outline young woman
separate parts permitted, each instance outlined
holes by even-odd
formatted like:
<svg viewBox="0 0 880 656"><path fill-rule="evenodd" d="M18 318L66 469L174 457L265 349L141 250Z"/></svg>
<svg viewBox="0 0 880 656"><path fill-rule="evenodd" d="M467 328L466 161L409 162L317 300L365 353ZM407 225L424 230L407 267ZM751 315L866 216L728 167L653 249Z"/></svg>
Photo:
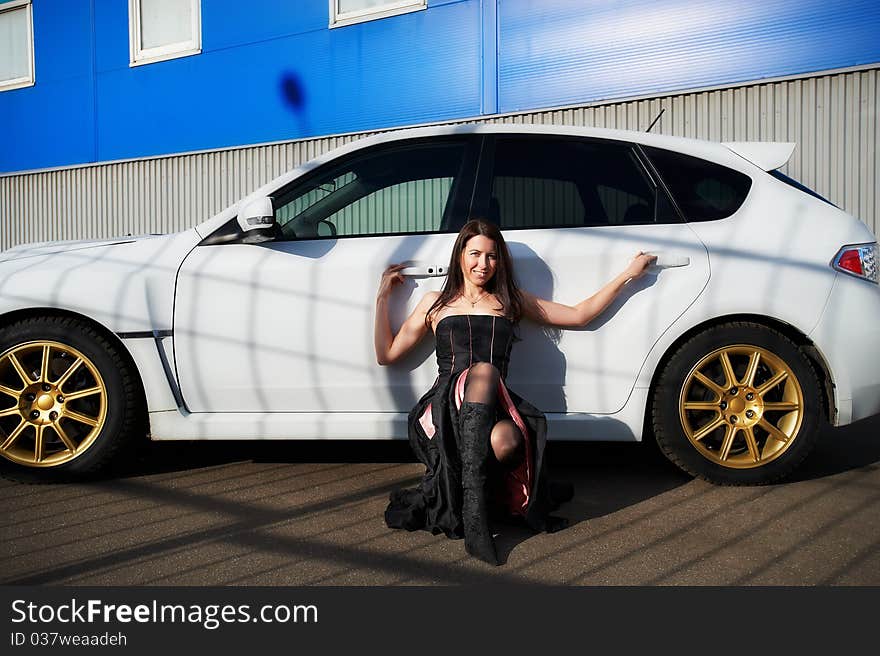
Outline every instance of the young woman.
<svg viewBox="0 0 880 656"><path fill-rule="evenodd" d="M395 336L388 317L388 301L395 285L403 282L403 264L393 264L384 271L377 296L374 339L378 364L387 366L399 360L422 339L429 329L434 332L439 375L433 386L423 395L409 415L409 441L417 457L427 468L418 488L393 491L384 517L389 527L442 532L452 538L464 537L467 553L492 564L499 564L489 523L491 513L524 519L533 530L550 532L566 526L565 520L549 514L562 502L571 498L571 487L549 485L545 472L546 421L542 413L505 386L505 380L515 327L523 316L540 323L561 327L582 327L602 312L629 281L639 278L657 257L639 253L619 275L594 294L573 307L543 299L518 288L505 241L496 225L476 218L466 223L457 237L442 292L427 292Z"/></svg>

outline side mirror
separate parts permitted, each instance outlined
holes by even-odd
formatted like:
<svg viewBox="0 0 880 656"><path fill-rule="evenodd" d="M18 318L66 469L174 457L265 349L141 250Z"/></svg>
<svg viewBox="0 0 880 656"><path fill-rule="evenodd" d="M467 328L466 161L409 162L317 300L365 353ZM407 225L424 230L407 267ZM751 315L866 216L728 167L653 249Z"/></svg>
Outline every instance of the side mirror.
<svg viewBox="0 0 880 656"><path fill-rule="evenodd" d="M274 239L277 228L272 201L270 197L260 197L248 202L241 207L237 217L238 225L243 234L239 241L248 244L257 244Z"/></svg>
<svg viewBox="0 0 880 656"><path fill-rule="evenodd" d="M265 197L261 197L250 201L241 207L237 219L240 229L245 233L256 230L274 229L275 217L271 198Z"/></svg>

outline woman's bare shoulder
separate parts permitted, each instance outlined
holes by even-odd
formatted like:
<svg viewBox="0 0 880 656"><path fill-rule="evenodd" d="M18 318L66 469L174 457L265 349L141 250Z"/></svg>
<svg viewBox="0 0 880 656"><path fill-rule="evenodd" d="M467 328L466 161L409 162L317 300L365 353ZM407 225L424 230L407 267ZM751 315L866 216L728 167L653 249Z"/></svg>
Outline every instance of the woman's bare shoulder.
<svg viewBox="0 0 880 656"><path fill-rule="evenodd" d="M440 296L442 292L436 291L427 291L423 296L419 302L418 306L422 309L427 312L428 309L431 308Z"/></svg>
<svg viewBox="0 0 880 656"><path fill-rule="evenodd" d="M428 291L423 296L419 304L420 311L424 313L424 318L427 319L433 329L436 320L442 308L438 308L434 307L435 303L441 297L441 292L437 291ZM428 316L429 312L431 316Z"/></svg>

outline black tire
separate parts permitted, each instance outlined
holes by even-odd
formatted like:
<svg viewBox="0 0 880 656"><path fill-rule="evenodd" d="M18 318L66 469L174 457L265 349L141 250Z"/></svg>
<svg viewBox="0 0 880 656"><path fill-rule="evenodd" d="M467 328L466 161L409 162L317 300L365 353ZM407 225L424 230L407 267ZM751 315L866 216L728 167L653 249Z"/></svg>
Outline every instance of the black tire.
<svg viewBox="0 0 880 656"><path fill-rule="evenodd" d="M59 424L64 420L65 435L76 448L64 447L57 431L47 430L44 450L49 453L54 446L59 462L40 463L36 456L33 463L22 463L19 455L11 450L0 449L0 475L17 481L34 483L76 480L107 473L123 463L138 439L144 437L146 430L146 414L139 379L119 347L89 323L73 317L49 316L21 320L0 328L0 382L16 379L9 353L29 355L29 343L50 344L46 359L51 364L45 380L50 380L73 361L75 357L56 345L70 346L70 353L78 352L100 377L96 378L86 364L81 364L57 391L74 396L78 377L92 381L79 386L103 384L103 391L89 399L67 400L67 406L55 406L62 410ZM99 422L93 427L68 420L64 413L68 408L83 415L95 415L75 404L84 402L102 408ZM0 418L0 445L7 440L15 423L26 419L24 414L20 417L12 416L6 424ZM0 409L15 407L15 400L8 393L0 396ZM28 447L27 436L35 443L36 430L30 427L23 430L21 439ZM87 434L87 438L78 444L70 426L78 427L79 432ZM18 403L26 403L27 399L21 394Z"/></svg>
<svg viewBox="0 0 880 656"><path fill-rule="evenodd" d="M810 361L792 340L778 331L757 323L730 322L707 329L682 344L671 357L657 379L652 400L652 423L657 444L666 457L687 473L719 485L761 485L778 481L791 473L815 447L824 417L820 381ZM761 383L770 383L782 370L787 374L780 382L762 391ZM746 385L753 356L756 363L751 385ZM729 363L734 383L730 388L724 384L732 378L724 369ZM721 391L710 388L713 381L716 385ZM717 409L703 408L717 404Z"/></svg>

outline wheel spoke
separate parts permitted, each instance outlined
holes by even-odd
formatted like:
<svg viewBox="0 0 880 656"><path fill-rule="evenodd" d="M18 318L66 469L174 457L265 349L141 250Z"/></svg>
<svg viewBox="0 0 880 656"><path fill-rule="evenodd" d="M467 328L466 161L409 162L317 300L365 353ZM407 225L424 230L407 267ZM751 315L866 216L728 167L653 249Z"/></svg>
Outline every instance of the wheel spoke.
<svg viewBox="0 0 880 656"><path fill-rule="evenodd" d="M9 353L8 358L13 367L14 368L24 384L23 388L33 382L29 375L25 371L18 359L14 353Z"/></svg>
<svg viewBox="0 0 880 656"><path fill-rule="evenodd" d="M18 400L19 397L24 388L17 390L7 387L3 385L0 385L0 394L4 394Z"/></svg>
<svg viewBox="0 0 880 656"><path fill-rule="evenodd" d="M723 388L718 385L713 381L703 374L698 371L693 375L697 380L710 390L716 393L720 398L724 391Z"/></svg>
<svg viewBox="0 0 880 656"><path fill-rule="evenodd" d="M26 426L28 425L26 421L22 420L16 428L7 438L0 446L0 451L8 450L23 431Z"/></svg>
<svg viewBox="0 0 880 656"><path fill-rule="evenodd" d="M64 395L65 401L66 402L78 399L83 397L88 396L102 392L102 387L94 387L70 393Z"/></svg>
<svg viewBox="0 0 880 656"><path fill-rule="evenodd" d="M784 411L788 412L798 410L800 409L800 405L795 401L784 401L782 402L768 402L764 403L764 412L771 411Z"/></svg>
<svg viewBox="0 0 880 656"><path fill-rule="evenodd" d="M36 434L34 449L35 461L37 463L41 462L43 458L44 444L44 435L45 425L40 424L35 426Z"/></svg>
<svg viewBox="0 0 880 656"><path fill-rule="evenodd" d="M722 352L719 357L726 380L726 385L728 389L737 385L737 382L735 374L727 352Z"/></svg>
<svg viewBox="0 0 880 656"><path fill-rule="evenodd" d="M728 457L736 434L738 429L731 425L727 425L725 435L722 443L720 457L721 460L726 460Z"/></svg>
<svg viewBox="0 0 880 656"><path fill-rule="evenodd" d="M760 359L760 354L758 351L754 351L750 356L749 362L747 368L742 384L748 386L753 386L755 377Z"/></svg>
<svg viewBox="0 0 880 656"><path fill-rule="evenodd" d="M713 411L717 412L720 410L719 406L717 402L684 402L684 410L692 410Z"/></svg>
<svg viewBox="0 0 880 656"><path fill-rule="evenodd" d="M41 363L41 367L39 380L44 382L48 380L48 374L50 358L50 350L51 350L49 345L44 345L43 347Z"/></svg>
<svg viewBox="0 0 880 656"><path fill-rule="evenodd" d="M57 388L61 389L70 377L82 363L84 359L77 357L76 359L58 380L55 384Z"/></svg>
<svg viewBox="0 0 880 656"><path fill-rule="evenodd" d="M0 410L0 417L11 416L16 415L20 415L19 407L9 408L4 410Z"/></svg>
<svg viewBox="0 0 880 656"><path fill-rule="evenodd" d="M763 418L757 424L768 432L772 438L783 443L787 443L790 438L778 428Z"/></svg>
<svg viewBox="0 0 880 656"><path fill-rule="evenodd" d="M724 424L723 418L719 415L694 434L692 438L696 441L699 441L720 426Z"/></svg>
<svg viewBox="0 0 880 656"><path fill-rule="evenodd" d="M757 393L761 396L787 378L788 372L784 370L780 370L766 382L756 389Z"/></svg>
<svg viewBox="0 0 880 656"><path fill-rule="evenodd" d="M71 420L88 425L92 427L96 426L98 422L97 418L92 418L66 408L63 412L63 416Z"/></svg>
<svg viewBox="0 0 880 656"><path fill-rule="evenodd" d="M52 426L54 430L58 436L68 449L71 453L76 451L76 446L61 425L60 422L55 422Z"/></svg>
<svg viewBox="0 0 880 656"><path fill-rule="evenodd" d="M749 452L754 462L758 462L760 460L760 456L756 439L752 427L743 429L743 431Z"/></svg>

